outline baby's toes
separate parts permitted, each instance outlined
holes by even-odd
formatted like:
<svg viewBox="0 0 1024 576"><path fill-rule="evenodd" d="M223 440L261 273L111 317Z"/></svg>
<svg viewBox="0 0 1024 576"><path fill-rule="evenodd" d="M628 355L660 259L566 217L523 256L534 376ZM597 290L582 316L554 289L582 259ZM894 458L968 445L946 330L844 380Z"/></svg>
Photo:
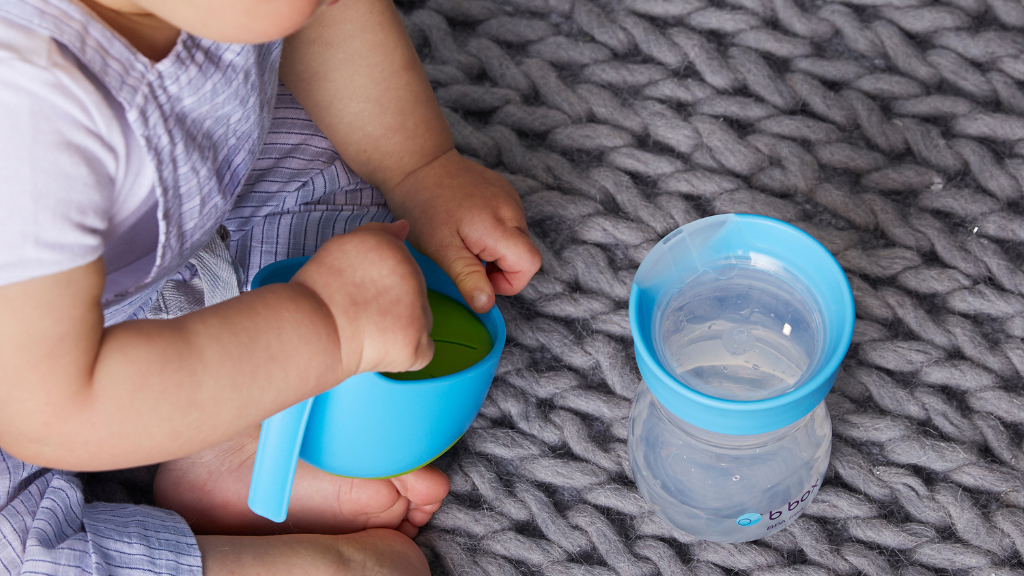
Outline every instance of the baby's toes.
<svg viewBox="0 0 1024 576"><path fill-rule="evenodd" d="M403 520L399 525L397 529L400 532L411 539L415 538L418 534L419 526L412 523L407 520Z"/></svg>
<svg viewBox="0 0 1024 576"><path fill-rule="evenodd" d="M449 491L449 480L445 474L433 466L426 466L407 474L391 479L397 490L409 500L409 508L406 518L416 526L421 526L427 522L435 511L440 507L441 503Z"/></svg>
<svg viewBox="0 0 1024 576"><path fill-rule="evenodd" d="M409 500L412 506L419 507L425 507L433 505L439 505L448 493L449 489L449 481L447 476L438 469L432 466L426 466L412 472L391 479L398 491Z"/></svg>
<svg viewBox="0 0 1024 576"><path fill-rule="evenodd" d="M406 515L406 520L416 527L419 527L425 525L436 511L440 508L441 503L437 503L426 506L411 505Z"/></svg>

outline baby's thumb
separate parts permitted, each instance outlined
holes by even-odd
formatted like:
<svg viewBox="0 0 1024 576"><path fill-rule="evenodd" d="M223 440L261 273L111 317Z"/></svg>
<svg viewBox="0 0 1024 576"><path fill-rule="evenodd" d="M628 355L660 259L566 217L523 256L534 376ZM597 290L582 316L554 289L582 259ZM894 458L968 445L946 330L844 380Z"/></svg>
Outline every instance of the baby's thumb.
<svg viewBox="0 0 1024 576"><path fill-rule="evenodd" d="M409 369L411 371L419 370L425 368L433 358L435 346L433 341L428 334L423 334L420 339L415 352L414 363Z"/></svg>
<svg viewBox="0 0 1024 576"><path fill-rule="evenodd" d="M411 226L407 220L401 219L403 220L398 220L390 224L384 224L383 230L388 234L393 236L400 241L404 242L408 235Z"/></svg>
<svg viewBox="0 0 1024 576"><path fill-rule="evenodd" d="M488 311L494 303L494 293L493 288L487 276L485 268L480 259L464 247L452 251L450 256L446 257L443 263L439 263L440 267L453 279L459 292L474 311L481 313Z"/></svg>

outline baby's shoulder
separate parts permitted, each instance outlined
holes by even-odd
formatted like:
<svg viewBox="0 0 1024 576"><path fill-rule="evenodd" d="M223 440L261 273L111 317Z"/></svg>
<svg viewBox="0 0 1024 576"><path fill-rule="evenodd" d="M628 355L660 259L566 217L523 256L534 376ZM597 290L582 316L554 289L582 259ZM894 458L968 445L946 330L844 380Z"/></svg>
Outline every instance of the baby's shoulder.
<svg viewBox="0 0 1024 576"><path fill-rule="evenodd" d="M61 68L67 60L56 42L47 35L38 31L4 18L0 18L0 69L5 73L12 68L22 70L28 67L51 69L52 65L57 64Z"/></svg>
<svg viewBox="0 0 1024 576"><path fill-rule="evenodd" d="M69 120L97 131L98 135L108 136L109 126L117 126L116 107L104 87L100 86L94 76L61 44L46 34L0 17L0 103L5 110L0 110L0 114L21 114L30 106L36 118L44 118L49 113L53 119Z"/></svg>

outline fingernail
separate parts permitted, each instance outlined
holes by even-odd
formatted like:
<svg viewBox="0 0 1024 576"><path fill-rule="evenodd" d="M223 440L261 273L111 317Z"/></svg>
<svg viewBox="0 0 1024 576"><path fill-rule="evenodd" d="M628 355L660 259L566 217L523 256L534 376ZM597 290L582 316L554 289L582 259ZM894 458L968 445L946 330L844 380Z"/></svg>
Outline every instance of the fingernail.
<svg viewBox="0 0 1024 576"><path fill-rule="evenodd" d="M489 296L485 293L477 293L473 298L473 307L478 309L483 307L487 304L489 300Z"/></svg>

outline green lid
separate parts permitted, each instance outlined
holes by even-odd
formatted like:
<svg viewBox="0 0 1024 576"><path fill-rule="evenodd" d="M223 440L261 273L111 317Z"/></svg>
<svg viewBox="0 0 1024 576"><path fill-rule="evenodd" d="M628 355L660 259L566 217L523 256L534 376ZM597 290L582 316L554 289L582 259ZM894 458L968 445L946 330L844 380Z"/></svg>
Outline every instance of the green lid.
<svg viewBox="0 0 1024 576"><path fill-rule="evenodd" d="M486 328L473 312L452 298L428 289L427 294L429 307L433 316L433 325L430 336L436 346L433 358L427 366L417 371L396 373L383 373L383 375L396 380L416 380L446 376L463 370L472 366L487 356L492 347L492 341Z"/></svg>

